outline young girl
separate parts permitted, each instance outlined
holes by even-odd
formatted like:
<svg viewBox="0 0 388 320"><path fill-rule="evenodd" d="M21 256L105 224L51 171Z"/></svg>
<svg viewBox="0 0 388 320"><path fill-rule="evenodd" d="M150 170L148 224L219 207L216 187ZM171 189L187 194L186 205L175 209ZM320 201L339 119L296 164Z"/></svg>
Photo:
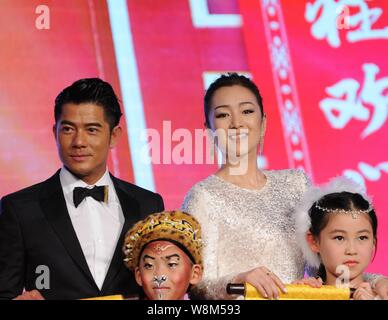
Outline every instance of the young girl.
<svg viewBox="0 0 388 320"><path fill-rule="evenodd" d="M353 295L353 299L375 299L376 295L365 278L364 271L373 258L376 247L377 218L371 202L363 192L360 186L345 177L334 179L326 185L320 188L311 188L303 198L297 210L296 217L296 231L307 263L314 268L318 268L318 275L326 285L343 285L356 289ZM315 281L304 279L298 283L310 283Z"/></svg>

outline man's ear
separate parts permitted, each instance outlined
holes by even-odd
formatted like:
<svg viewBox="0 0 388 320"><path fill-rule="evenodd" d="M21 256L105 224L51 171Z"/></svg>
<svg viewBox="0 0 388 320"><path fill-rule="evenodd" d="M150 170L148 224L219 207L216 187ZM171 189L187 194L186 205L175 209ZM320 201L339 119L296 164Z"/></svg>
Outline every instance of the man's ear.
<svg viewBox="0 0 388 320"><path fill-rule="evenodd" d="M110 138L110 148L114 148L117 144L121 136L122 132L122 130L120 126L117 126L112 129L112 130Z"/></svg>
<svg viewBox="0 0 388 320"><path fill-rule="evenodd" d="M306 235L306 240L311 250L316 253L319 253L320 251L319 241L315 238L311 232L308 232Z"/></svg>
<svg viewBox="0 0 388 320"><path fill-rule="evenodd" d="M140 269L141 268L137 267L135 269L134 275L135 273L135 279L138 285L141 286L142 286L142 281L141 276Z"/></svg>
<svg viewBox="0 0 388 320"><path fill-rule="evenodd" d="M195 264L192 266L191 273L190 284L195 285L199 283L202 279L202 274L203 274L201 265L197 264Z"/></svg>

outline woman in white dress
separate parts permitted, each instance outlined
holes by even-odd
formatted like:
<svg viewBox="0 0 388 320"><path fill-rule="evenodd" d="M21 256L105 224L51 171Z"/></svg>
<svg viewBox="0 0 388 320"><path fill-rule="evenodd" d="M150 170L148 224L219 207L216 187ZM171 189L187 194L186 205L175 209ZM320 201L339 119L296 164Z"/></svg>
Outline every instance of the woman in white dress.
<svg viewBox="0 0 388 320"><path fill-rule="evenodd" d="M201 224L204 244L203 252L204 270L203 280L196 288L194 296L208 299L228 299L235 298L226 293L226 283L239 283L248 282L255 286L264 297L277 298L281 289L285 292L285 284L303 277L305 263L300 249L297 244L293 213L294 209L309 185L309 178L301 171L292 169L286 170L260 170L257 165L257 156L258 148L262 149L266 126L266 118L259 90L251 80L234 72L217 79L207 90L204 101L206 125L217 138L218 146L223 152L223 165L217 172L192 187L185 197L182 209L196 217Z"/></svg>

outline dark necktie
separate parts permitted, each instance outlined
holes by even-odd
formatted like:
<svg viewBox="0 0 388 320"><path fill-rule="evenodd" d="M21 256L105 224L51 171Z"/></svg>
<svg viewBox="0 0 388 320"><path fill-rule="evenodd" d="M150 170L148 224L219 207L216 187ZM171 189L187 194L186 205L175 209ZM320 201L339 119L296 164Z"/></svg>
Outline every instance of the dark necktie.
<svg viewBox="0 0 388 320"><path fill-rule="evenodd" d="M95 186L92 188L75 187L73 191L73 200L75 207L79 207L78 206L83 200L85 198L89 196L93 197L95 200L100 201L107 203L108 195L108 191L109 189L107 185L105 186Z"/></svg>

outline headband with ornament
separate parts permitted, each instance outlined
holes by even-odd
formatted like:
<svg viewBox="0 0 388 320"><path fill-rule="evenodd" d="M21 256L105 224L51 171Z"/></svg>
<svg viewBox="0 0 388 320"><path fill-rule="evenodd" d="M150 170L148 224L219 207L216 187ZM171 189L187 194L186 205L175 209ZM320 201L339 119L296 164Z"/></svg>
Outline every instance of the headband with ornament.
<svg viewBox="0 0 388 320"><path fill-rule="evenodd" d="M358 215L368 213L373 210L372 202L367 196L363 187L347 177L336 177L326 184L319 187L310 187L303 196L295 211L295 223L297 236L297 240L302 250L305 259L308 265L314 268L318 268L321 262L319 256L311 250L307 242L306 236L311 227L311 218L309 214L310 209L314 206L319 209L325 214L338 214L342 213L351 214L355 219ZM350 210L326 208L320 205L319 201L326 195L334 193L340 193L343 192L355 193L359 194L369 203L369 207L365 210Z"/></svg>
<svg viewBox="0 0 388 320"><path fill-rule="evenodd" d="M201 249L202 247L201 230L200 225L194 217L187 213L179 211L165 211L160 213L152 214L135 224L126 234L124 244L123 250L125 257L124 261L129 269L133 271L138 265L141 253L145 246L152 242L159 240L170 241L177 245L187 253L194 263L202 265Z"/></svg>

